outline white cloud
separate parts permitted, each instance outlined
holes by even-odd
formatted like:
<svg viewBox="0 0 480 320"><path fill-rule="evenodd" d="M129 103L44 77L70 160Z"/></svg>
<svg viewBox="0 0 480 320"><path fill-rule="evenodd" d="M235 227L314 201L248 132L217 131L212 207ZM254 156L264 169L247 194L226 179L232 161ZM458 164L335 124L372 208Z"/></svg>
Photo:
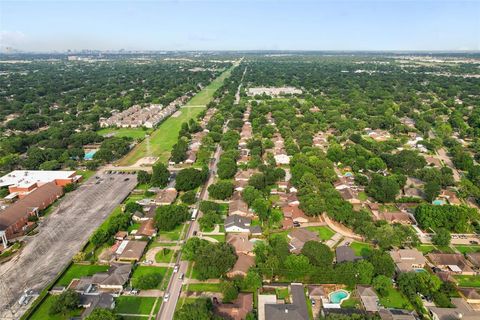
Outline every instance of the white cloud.
<svg viewBox="0 0 480 320"><path fill-rule="evenodd" d="M15 31L1 30L0 33L0 46L3 47L16 47L24 45L27 37L23 32L19 31Z"/></svg>

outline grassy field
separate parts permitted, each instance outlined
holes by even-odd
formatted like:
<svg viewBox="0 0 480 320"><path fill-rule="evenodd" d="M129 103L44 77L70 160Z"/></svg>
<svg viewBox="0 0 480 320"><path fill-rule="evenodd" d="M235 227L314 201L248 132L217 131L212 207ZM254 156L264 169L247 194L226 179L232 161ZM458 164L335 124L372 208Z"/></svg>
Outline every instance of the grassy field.
<svg viewBox="0 0 480 320"><path fill-rule="evenodd" d="M459 286L462 287L480 287L480 276L457 275L456 275L452 276L457 280Z"/></svg>
<svg viewBox="0 0 480 320"><path fill-rule="evenodd" d="M106 128L99 130L97 133L100 135L104 136L112 134L116 137L130 137L136 140L143 139L148 134L152 132L152 130L150 129L145 130L142 128Z"/></svg>
<svg viewBox="0 0 480 320"><path fill-rule="evenodd" d="M285 300L285 299L289 298L289 293L288 288L279 288L275 289L275 294L276 292L277 299Z"/></svg>
<svg viewBox="0 0 480 320"><path fill-rule="evenodd" d="M357 256L365 256L370 250L371 252L371 245L367 243L355 242L353 242L350 246L354 251Z"/></svg>
<svg viewBox="0 0 480 320"><path fill-rule="evenodd" d="M218 88L222 85L224 80L231 74L233 67L224 72L201 91L194 96L186 105L180 109L181 113L178 117L170 117L160 124L160 125L151 135L149 139L145 139L139 144L123 158L117 164L123 166L133 165L140 159L147 156L157 156L161 162L167 162L169 158L172 147L177 142L178 136L182 123L186 122L195 117L205 109L206 105L213 99L213 95ZM147 154L148 141L150 144L150 155Z"/></svg>
<svg viewBox="0 0 480 320"><path fill-rule="evenodd" d="M164 267L148 266L138 266L133 273L132 278L132 280L141 276L145 274L150 274L154 273L159 274L162 276L162 280L164 278L167 272L168 268Z"/></svg>
<svg viewBox="0 0 480 320"><path fill-rule="evenodd" d="M457 245L459 246L454 246L457 250L463 254L473 253L480 252L480 246L476 245Z"/></svg>
<svg viewBox="0 0 480 320"><path fill-rule="evenodd" d="M150 297L128 296L119 296L116 300L115 312L121 314L140 314L149 315L153 307L154 303L156 299L155 297ZM161 299L156 303L160 303Z"/></svg>
<svg viewBox="0 0 480 320"><path fill-rule="evenodd" d="M74 279L92 275L99 272L104 272L108 270L108 266L100 265L90 265L72 264L68 269L56 283L57 286L66 286Z"/></svg>
<svg viewBox="0 0 480 320"><path fill-rule="evenodd" d="M180 239L184 226L183 224L176 227L176 228L171 231L160 231L159 234L159 238L162 240L172 241L176 241Z"/></svg>
<svg viewBox="0 0 480 320"><path fill-rule="evenodd" d="M433 251L434 250L436 250L436 247L433 245L421 245L416 248L424 254L427 254Z"/></svg>
<svg viewBox="0 0 480 320"><path fill-rule="evenodd" d="M164 250L159 251L155 256L155 261L159 263L169 263L174 253L174 250L166 248L168 252L164 253Z"/></svg>
<svg viewBox="0 0 480 320"><path fill-rule="evenodd" d="M185 291L188 285L188 291L191 292L221 292L221 284L219 283L192 283L194 284L184 285L184 289Z"/></svg>
<svg viewBox="0 0 480 320"><path fill-rule="evenodd" d="M330 239L335 233L333 230L326 226L319 226L317 227L307 227L306 229L310 231L317 232L320 238L325 241Z"/></svg>
<svg viewBox="0 0 480 320"><path fill-rule="evenodd" d="M80 316L83 310L80 308L76 310L70 312L64 315L60 314L54 315L50 315L49 312L51 306L55 298L55 297L49 295L29 318L29 320L42 320L46 319L53 320L67 320L76 317Z"/></svg>
<svg viewBox="0 0 480 320"><path fill-rule="evenodd" d="M209 85L204 88L198 93L188 102L186 106L190 106L205 105L209 103L212 99L214 94L222 85L225 79L229 77L234 67L231 67L220 75L220 76L213 80Z"/></svg>
<svg viewBox="0 0 480 320"><path fill-rule="evenodd" d="M152 133L149 139L145 139L141 143L136 145L127 155L118 162L118 165L123 166L127 166L135 164L140 159L147 156L158 156L160 161L165 162L169 159L171 150L173 146L177 141L179 131L181 127L182 123L186 122L195 117L202 112L204 108L192 107L184 107L180 109L182 113L177 117L170 117L160 124L157 130ZM150 143L150 155L147 154L148 142Z"/></svg>
<svg viewBox="0 0 480 320"><path fill-rule="evenodd" d="M394 288L393 287L388 290L388 295L384 297L379 296L380 302L383 306L389 308L404 309L413 310L412 306L406 298L398 291Z"/></svg>
<svg viewBox="0 0 480 320"><path fill-rule="evenodd" d="M208 235L208 237L215 239L220 242L225 242L226 236L224 235Z"/></svg>

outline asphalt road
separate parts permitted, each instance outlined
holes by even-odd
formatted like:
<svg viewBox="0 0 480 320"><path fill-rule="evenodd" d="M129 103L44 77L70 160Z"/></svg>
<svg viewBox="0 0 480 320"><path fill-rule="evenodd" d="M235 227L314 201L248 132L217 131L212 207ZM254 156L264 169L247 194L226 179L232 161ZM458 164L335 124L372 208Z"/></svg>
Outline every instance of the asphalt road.
<svg viewBox="0 0 480 320"><path fill-rule="evenodd" d="M136 174L113 174L97 173L98 179L94 176L82 184L74 191L66 195L52 213L41 221L36 235L29 237L25 237L26 244L20 254L8 262L0 266L0 319L19 319L29 306L20 306L18 301L25 290L30 289L39 292L59 274L70 262L75 253L81 250L94 230L98 228L116 206L120 204L136 186L137 182Z"/></svg>
<svg viewBox="0 0 480 320"><path fill-rule="evenodd" d="M175 310L181 291L183 283L183 280L179 279L179 276L182 272L185 276L186 274L189 262L181 260L181 251L177 258L176 263L179 267L179 271L177 273L173 273L169 281L167 288L165 292L170 294L168 301L163 301L158 313L155 319L162 320L172 320L174 316ZM221 147L218 146L214 155L214 160L209 164L210 173L207 182L203 187L196 205L196 209L198 210L200 202L208 199L208 187L214 182L217 166L221 152ZM199 230L198 220L202 214L199 210L195 221L192 221L189 225L188 230L185 237L185 241L192 237L194 232Z"/></svg>

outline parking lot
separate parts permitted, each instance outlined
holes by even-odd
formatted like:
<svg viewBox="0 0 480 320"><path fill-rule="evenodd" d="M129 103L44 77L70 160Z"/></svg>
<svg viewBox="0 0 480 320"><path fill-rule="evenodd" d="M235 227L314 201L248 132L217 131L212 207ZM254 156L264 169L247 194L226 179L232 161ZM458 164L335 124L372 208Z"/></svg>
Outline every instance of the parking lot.
<svg viewBox="0 0 480 320"><path fill-rule="evenodd" d="M30 237L26 237L26 244L20 254L8 262L0 266L0 319L18 319L25 311L28 306L20 306L18 301L25 290L31 290L39 292L55 278L57 274L67 266L75 253L81 250L94 230L101 224L117 205L121 203L137 184L136 174L119 174L99 173L82 184L74 191L66 195L52 213L40 222L37 235Z"/></svg>

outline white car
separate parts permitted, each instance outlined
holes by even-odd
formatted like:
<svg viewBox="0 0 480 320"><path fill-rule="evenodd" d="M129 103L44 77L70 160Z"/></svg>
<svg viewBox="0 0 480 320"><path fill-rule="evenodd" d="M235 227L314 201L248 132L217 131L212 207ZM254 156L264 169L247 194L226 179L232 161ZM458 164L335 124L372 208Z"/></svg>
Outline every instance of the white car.
<svg viewBox="0 0 480 320"><path fill-rule="evenodd" d="M166 302L168 301L170 294L168 293L166 293L163 298L163 301Z"/></svg>
<svg viewBox="0 0 480 320"><path fill-rule="evenodd" d="M175 265L173 272L176 273L178 272L179 268L179 266L177 265Z"/></svg>

